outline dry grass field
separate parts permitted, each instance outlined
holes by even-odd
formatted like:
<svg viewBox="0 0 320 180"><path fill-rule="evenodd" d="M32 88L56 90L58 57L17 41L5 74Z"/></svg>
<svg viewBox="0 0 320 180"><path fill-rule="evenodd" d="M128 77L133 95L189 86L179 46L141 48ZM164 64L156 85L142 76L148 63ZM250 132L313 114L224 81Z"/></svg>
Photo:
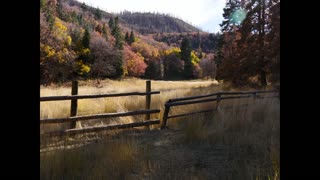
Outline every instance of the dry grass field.
<svg viewBox="0 0 320 180"><path fill-rule="evenodd" d="M47 179L169 179L252 179L280 179L280 101L276 98L256 100L248 99L222 101L221 105L218 111L171 119L168 122L169 129L158 131L158 125L152 126L151 130L110 131L106 133L82 135L78 137L66 138L60 143L61 148L51 151L41 151L40 156L40 179ZM211 81L152 81L152 91L161 91L160 95L152 95L152 101L151 108L160 108L162 116L165 102L171 98L208 94L220 91L238 91L229 86ZM122 112L130 110L144 109L145 103L145 97L118 97L116 98L108 98L79 100L78 111L79 115L109 112ZM80 82L79 94L94 94L145 91L145 81L137 79L128 79L120 81L104 80L97 88L95 81ZM57 101L55 102L41 102L40 106L41 118L66 117L70 114L70 101ZM143 116L95 120L88 122L77 123L78 128L87 126L139 121ZM59 86L40 87L41 96L69 95L71 91L70 84ZM195 105L190 105L175 107L169 111L174 114L216 107L214 102ZM40 125L40 133L64 129L69 125ZM73 141L82 142L83 146L68 148L67 144ZM154 114L151 118L160 118L158 114Z"/></svg>

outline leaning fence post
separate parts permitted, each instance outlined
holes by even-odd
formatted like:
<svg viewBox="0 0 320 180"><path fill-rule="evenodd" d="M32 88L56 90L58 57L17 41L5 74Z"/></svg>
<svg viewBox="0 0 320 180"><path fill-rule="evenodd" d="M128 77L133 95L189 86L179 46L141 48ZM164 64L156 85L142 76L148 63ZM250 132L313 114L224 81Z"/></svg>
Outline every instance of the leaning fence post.
<svg viewBox="0 0 320 180"><path fill-rule="evenodd" d="M168 103L168 101L165 105L165 110L163 116L162 124L160 129L162 129L166 128L167 124L168 114L169 114L170 106Z"/></svg>
<svg viewBox="0 0 320 180"><path fill-rule="evenodd" d="M146 97L146 109L149 110L150 110L151 106L151 94L147 94ZM148 80L146 82L146 93L150 93L151 91L151 82L152 81ZM150 120L150 114L146 114L145 116L145 120ZM148 127L149 129L149 126L145 126Z"/></svg>
<svg viewBox="0 0 320 180"><path fill-rule="evenodd" d="M71 102L71 109L70 116L73 117L71 116L76 116L77 114L77 108L78 102L77 104L77 99L72 99ZM78 81L74 80L73 82L72 80L72 86L71 95L78 95ZM72 129L76 128L76 121L72 121L70 127Z"/></svg>

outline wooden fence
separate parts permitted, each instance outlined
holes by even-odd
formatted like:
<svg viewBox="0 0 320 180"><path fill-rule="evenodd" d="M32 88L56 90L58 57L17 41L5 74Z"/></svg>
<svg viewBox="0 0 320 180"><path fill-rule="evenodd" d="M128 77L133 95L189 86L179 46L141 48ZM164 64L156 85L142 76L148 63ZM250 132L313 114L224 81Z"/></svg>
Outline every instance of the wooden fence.
<svg viewBox="0 0 320 180"><path fill-rule="evenodd" d="M280 99L280 91L274 90L270 91L259 91L237 92L220 92L211 94L196 96L180 98L173 99L169 99L165 104L165 108L162 121L161 128L162 129L166 128L168 119L173 118L184 116L186 116L199 113L212 112L213 110L214 109L210 109L199 111L169 116L169 112L171 107L178 106L194 104L217 101L216 102L216 109L218 109L219 105L222 100L231 99L235 99L248 98L253 97L254 99L259 98L270 98L279 97ZM278 94L274 96L266 96L264 97L257 94L272 93L277 93L278 91ZM217 96L213 98L208 98L213 96ZM234 96L229 96L232 95ZM227 97L222 97L225 96ZM205 98L207 99L202 99Z"/></svg>
<svg viewBox="0 0 320 180"><path fill-rule="evenodd" d="M156 94L160 94L160 91L151 91L151 81L147 80L146 83L146 92L136 92L122 93L110 94L88 95L78 95L78 81L73 81L72 84L71 96L56 96L40 97L40 101L50 101L71 100L71 106L70 117L60 118L40 119L40 124L61 123L70 122L70 129L63 131L47 133L51 135L74 134L89 132L94 132L115 129L130 128L132 127L147 126L154 124L160 124L160 119L150 120L150 114L160 113L160 109L151 109L151 95ZM97 114L91 115L77 116L78 99L90 99L95 98L116 97L120 97L123 96L146 96L146 100L145 109L133 111L116 113L111 113ZM90 120L95 119L117 117L132 116L134 115L145 115L144 121L124 124L111 125L94 127L89 127L78 129L76 129L76 121Z"/></svg>
<svg viewBox="0 0 320 180"><path fill-rule="evenodd" d="M146 83L146 92L135 92L121 93L109 94L87 95L78 95L78 81L73 81L72 84L71 96L56 96L40 97L40 101L50 101L71 100L71 104L70 117L63 118L59 118L41 119L39 124L65 123L70 121L70 129L63 131L48 133L48 135L61 135L66 134L66 135L90 132L95 132L114 129L119 129L136 127L143 126L149 127L149 125L160 124L160 119L151 120L149 114L160 113L160 109L151 109L151 95L156 94L160 94L160 91L151 91L151 81L147 80ZM191 115L194 114L207 112L211 112L215 109L211 109L169 116L170 107L210 102L216 101L216 105L215 108L218 109L219 105L222 100L231 99L235 99L248 98L253 97L254 99L259 98L272 98L277 97L280 99L280 90L273 90L271 91L259 91L237 92L219 92L211 94L196 96L172 99L169 99L165 104L165 108L160 130L166 128L168 119L173 118ZM78 99L106 98L107 97L121 97L124 96L146 96L145 109L141 110L132 111L115 113L108 113L89 115L77 116ZM80 121L104 118L121 117L128 116L132 116L134 115L145 115L144 121L124 124L108 125L104 126L92 127L87 127L79 129L76 129L76 122ZM277 93L277 95L269 96L262 96L258 94L265 94L267 93Z"/></svg>

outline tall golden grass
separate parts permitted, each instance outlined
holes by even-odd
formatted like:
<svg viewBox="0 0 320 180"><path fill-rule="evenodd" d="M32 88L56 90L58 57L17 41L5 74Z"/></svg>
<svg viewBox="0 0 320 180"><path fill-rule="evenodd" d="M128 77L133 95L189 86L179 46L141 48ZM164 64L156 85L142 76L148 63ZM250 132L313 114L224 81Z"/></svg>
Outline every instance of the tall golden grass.
<svg viewBox="0 0 320 180"><path fill-rule="evenodd" d="M232 100L233 103L225 104L218 112L195 115L171 122L177 129L182 129L185 135L185 142L192 143L199 142L212 145L223 145L228 153L228 159L229 169L223 177L227 179L280 179L280 103L278 99L265 99L263 100Z"/></svg>
<svg viewBox="0 0 320 180"><path fill-rule="evenodd" d="M213 91L219 87L215 85L217 83L213 81L152 81L152 91L161 91L161 95L152 95L151 108L159 109L162 111L165 103L168 99L173 98L181 97L192 94L202 94L207 88L207 91ZM78 115L82 115L117 112L122 112L141 109L145 109L145 96L132 96L130 97L117 97L93 99L86 99L78 100ZM101 94L127 92L145 92L145 81L140 79L126 79L121 81L109 80L102 81L101 84L102 88L98 88L94 86L95 81L80 82L78 94ZM66 117L70 116L70 100L68 101L58 101L40 102L40 119ZM84 126L96 126L108 124L124 123L128 123L142 120L143 116L132 116L128 117L114 118L111 119L92 121L77 123L77 127L80 128ZM66 85L58 87L57 86L41 87L40 90L40 96L53 96L70 95L71 91L70 83ZM61 130L68 128L68 124L51 124L47 125L41 125L40 129L41 133L46 132ZM157 114L152 114L151 118L159 119Z"/></svg>
<svg viewBox="0 0 320 180"><path fill-rule="evenodd" d="M198 114L192 116L169 119L168 125L171 129L162 131L152 130L142 135L136 134L121 134L110 136L106 136L94 143L78 148L57 150L40 154L40 179L47 179L275 179L280 179L280 102L276 99L265 99L261 100L243 99L240 100L230 100L222 101L221 106L217 112ZM162 112L164 104L169 98L174 98L212 93L218 91L230 91L237 90L227 86L217 85L209 81L195 82L174 82L152 81L152 90L160 90L162 94L152 96L152 108L160 108ZM120 98L107 98L92 100L79 100L79 114L92 114L96 113L124 111L144 108L145 97L124 97ZM93 94L119 92L145 91L145 81L133 79L121 82L117 81L103 81L103 88L92 87L93 82L80 82L79 94ZM58 101L41 103L41 118L60 117L69 116L70 103L62 103ZM204 103L200 105L191 105L175 107L169 111L174 114L210 108L214 108L215 103ZM69 95L71 90L68 84L67 87L41 87L41 96L58 95ZM91 124L82 122L82 126L111 123L136 121L140 118L128 118L96 121ZM60 125L41 126L41 131L67 128Z"/></svg>

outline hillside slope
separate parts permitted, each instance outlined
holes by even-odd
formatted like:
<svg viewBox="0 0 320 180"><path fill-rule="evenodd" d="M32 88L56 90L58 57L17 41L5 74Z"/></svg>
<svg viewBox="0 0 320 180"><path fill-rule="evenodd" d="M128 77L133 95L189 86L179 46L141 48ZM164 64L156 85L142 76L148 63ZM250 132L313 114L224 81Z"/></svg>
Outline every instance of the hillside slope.
<svg viewBox="0 0 320 180"><path fill-rule="evenodd" d="M213 76L213 72L215 68L213 63L214 55L215 41L214 37L178 19L165 15L146 13L130 13L112 14L73 0L40 0L40 83L48 85L51 83L60 83L67 82L76 77L86 79L96 79L134 77L153 79L183 79L188 76L183 73L184 63L180 56L181 48L181 40L185 37L191 40L191 46L192 50L189 61L192 61L192 68L189 72L189 76L195 79L204 77ZM175 34L171 37L169 32ZM155 35L161 35L156 38Z"/></svg>
<svg viewBox="0 0 320 180"><path fill-rule="evenodd" d="M131 27L137 31L142 34L159 33L170 33L175 32L179 33L186 32L194 32L201 31L201 30L187 23L180 19L163 14L155 13L143 13L137 12L131 13L133 12L124 11L126 12L120 13L119 17L124 20L127 25L127 26Z"/></svg>

